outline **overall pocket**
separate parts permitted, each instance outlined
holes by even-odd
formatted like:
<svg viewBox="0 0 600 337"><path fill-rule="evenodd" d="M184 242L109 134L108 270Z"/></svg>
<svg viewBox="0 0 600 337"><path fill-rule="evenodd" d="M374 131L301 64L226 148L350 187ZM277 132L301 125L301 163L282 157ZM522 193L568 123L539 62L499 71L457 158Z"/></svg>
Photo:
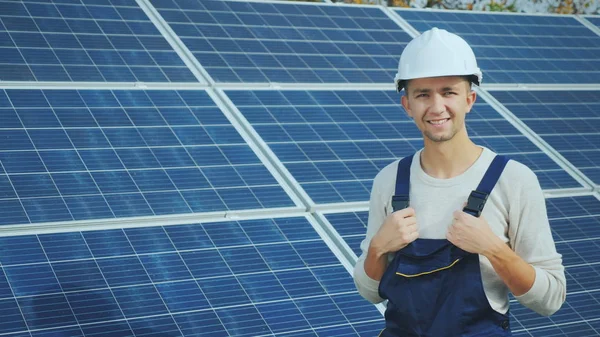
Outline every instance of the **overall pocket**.
<svg viewBox="0 0 600 337"><path fill-rule="evenodd" d="M408 246L396 253L397 255L394 260L396 269L394 274L404 277L410 278L428 275L434 273L448 269L452 267L456 264L465 256L465 252L452 245L449 241L445 240L420 239L412 243Z"/></svg>

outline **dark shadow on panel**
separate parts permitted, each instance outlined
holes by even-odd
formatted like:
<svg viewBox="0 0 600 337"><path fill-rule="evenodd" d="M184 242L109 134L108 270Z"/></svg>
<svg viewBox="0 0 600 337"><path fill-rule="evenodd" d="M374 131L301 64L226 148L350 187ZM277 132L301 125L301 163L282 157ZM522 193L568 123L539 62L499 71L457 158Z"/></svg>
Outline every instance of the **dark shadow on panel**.
<svg viewBox="0 0 600 337"><path fill-rule="evenodd" d="M138 320L130 320L129 323L136 337L179 337L183 336L178 327L171 316L167 315L168 316L162 316L149 318Z"/></svg>
<svg viewBox="0 0 600 337"><path fill-rule="evenodd" d="M44 329L64 326L69 325L76 325L77 322L71 310L64 294L54 294L52 295L36 295L32 297L18 298L18 302L26 321L27 325L31 330ZM42 290L40 293L48 292L48 290Z"/></svg>
<svg viewBox="0 0 600 337"><path fill-rule="evenodd" d="M135 329L135 336L138 337L179 337L184 336L178 332L177 333L163 332L153 330L149 328L142 328L138 329Z"/></svg>
<svg viewBox="0 0 600 337"><path fill-rule="evenodd" d="M182 337L173 319L169 316L138 319L125 320L115 300L110 291L106 289L62 294L40 295L24 298L19 298L18 301L28 326L32 330L42 330L32 333L32 337L82 337L86 335L91 335L98 337ZM75 327L78 321L81 325L81 330ZM43 294L51 290L39 290Z"/></svg>
<svg viewBox="0 0 600 337"><path fill-rule="evenodd" d="M25 317L28 327L32 330L54 328L90 323L116 320L120 320L124 318L114 298L108 289L102 290L60 293L51 294L56 291L49 289L39 290L40 295L17 299ZM70 284L77 288L84 289L85 285L78 286ZM57 330L57 336L61 336L60 330ZM70 329L65 333L72 333ZM50 293L49 295L42 295L46 293ZM52 333L48 336L55 336ZM39 336L45 336L43 333Z"/></svg>

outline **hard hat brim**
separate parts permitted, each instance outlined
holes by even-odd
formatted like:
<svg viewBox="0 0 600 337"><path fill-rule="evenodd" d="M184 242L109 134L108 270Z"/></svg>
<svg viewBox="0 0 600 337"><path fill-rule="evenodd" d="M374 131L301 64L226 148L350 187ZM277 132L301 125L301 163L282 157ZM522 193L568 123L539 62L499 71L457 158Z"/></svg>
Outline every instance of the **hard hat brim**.
<svg viewBox="0 0 600 337"><path fill-rule="evenodd" d="M433 76L429 78L444 77L451 76L462 77L466 77L470 83L480 86L481 81L480 79L480 75L478 74L469 74L465 75L449 75ZM397 92L401 92L405 87L407 82L411 80L417 78L413 78L409 79L397 79L396 82L396 88Z"/></svg>

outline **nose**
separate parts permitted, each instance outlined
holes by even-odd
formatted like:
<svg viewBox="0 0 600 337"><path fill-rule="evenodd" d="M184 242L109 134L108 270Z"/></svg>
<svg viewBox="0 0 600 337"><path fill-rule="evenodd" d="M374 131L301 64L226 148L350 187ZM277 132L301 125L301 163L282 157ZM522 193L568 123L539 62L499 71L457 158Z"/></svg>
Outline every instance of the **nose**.
<svg viewBox="0 0 600 337"><path fill-rule="evenodd" d="M442 95L436 93L432 95L432 99L430 108L430 112L438 114L443 114L446 110L445 101Z"/></svg>

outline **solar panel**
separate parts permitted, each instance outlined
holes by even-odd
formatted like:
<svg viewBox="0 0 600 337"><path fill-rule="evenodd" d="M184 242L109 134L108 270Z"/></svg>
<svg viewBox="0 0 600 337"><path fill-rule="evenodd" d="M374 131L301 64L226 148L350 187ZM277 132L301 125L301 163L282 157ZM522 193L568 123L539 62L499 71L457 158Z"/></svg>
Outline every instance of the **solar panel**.
<svg viewBox="0 0 600 337"><path fill-rule="evenodd" d="M593 181L596 185L600 185L600 91L552 91L546 90L544 91L490 91L491 94L537 134L541 137L571 163Z"/></svg>
<svg viewBox="0 0 600 337"><path fill-rule="evenodd" d="M459 34L471 45L478 59L478 64L484 73L484 83L600 83L600 37L571 16L545 15L499 14L445 11L426 11L395 9L396 12L416 29L422 32L435 26Z"/></svg>
<svg viewBox="0 0 600 337"><path fill-rule="evenodd" d="M399 95L394 92L369 90L310 91L292 90L225 90L226 94L295 179L316 204L362 201L368 200L373 179L378 171L395 160L412 153L422 147L422 135L398 103ZM572 177L484 101L479 101L467 118L468 132L475 142L520 161L534 170L538 175L543 188L552 189L581 186Z"/></svg>
<svg viewBox="0 0 600 337"><path fill-rule="evenodd" d="M0 147L1 178L0 224L13 224L143 216L296 206L282 187L204 90L32 90L8 89L0 92L0 138L5 140Z"/></svg>
<svg viewBox="0 0 600 337"><path fill-rule="evenodd" d="M23 2L7 1L0 1L0 80L7 81L113 82L199 82L196 78L138 5L135 0L107 1L40 1Z"/></svg>
<svg viewBox="0 0 600 337"><path fill-rule="evenodd" d="M364 240L368 223L368 211L358 211L354 212L328 213L324 215L327 220L333 227L337 233L345 242L356 256L358 258L361 254L360 244Z"/></svg>
<svg viewBox="0 0 600 337"><path fill-rule="evenodd" d="M543 317L518 303L511 297L511 317L513 336L596 336L600 331L600 294L597 281L600 274L600 200L593 196L572 197L550 198L546 200L550 224L558 252L562 254L567 276L567 301L557 313L549 317ZM360 243L364 237L366 231L368 211L356 212L328 213L323 214L327 220L336 230L356 255L360 256Z"/></svg>
<svg viewBox="0 0 600 337"><path fill-rule="evenodd" d="M3 316L0 326L0 334L32 332L34 337L54 333L66 333L70 336L146 336L155 335L212 336L330 336L376 336L383 327L383 318L377 309L360 298L354 286L351 276L304 217L204 223L196 224L5 237L0 239L3 248L0 252L0 306Z"/></svg>
<svg viewBox="0 0 600 337"><path fill-rule="evenodd" d="M411 38L379 8L304 4L219 1L150 0L152 4L216 82L348 83L392 83L398 57L404 46Z"/></svg>
<svg viewBox="0 0 600 337"><path fill-rule="evenodd" d="M588 16L586 16L585 19L598 27L600 27L600 18L596 17Z"/></svg>
<svg viewBox="0 0 600 337"><path fill-rule="evenodd" d="M340 238L358 256L367 221L366 205L374 176L382 167L422 147L422 135L402 111L398 94L371 84L392 83L400 53L411 38L392 17L398 14L420 31L434 25L459 33L474 45L487 83L598 83L600 68L600 38L572 16L493 14L408 10L358 5L216 0L0 0L0 141L0 225L4 225L0 245L0 336L23 337L90 336L245 336L260 337L377 336L384 324L380 311L359 296L348 271L352 262L331 243ZM600 276L600 202L593 196L547 199L553 234L566 263L569 295L563 309L551 318L540 316L511 301L514 336L595 336L600 334L600 302L597 281ZM492 94L582 172L599 182L598 92L528 91L497 91ZM536 172L544 189L564 195L581 184L481 98L467 118L467 130L476 143L525 163ZM179 39L212 79L207 90L169 43ZM303 213L295 192L308 195L320 212ZM295 83L294 89L256 90L256 83ZM154 82L131 91L102 82L139 82ZM364 84L360 90L330 89L333 84ZM169 225L182 217L203 216L192 224ZM128 228L105 229L104 220L111 226L125 220ZM320 220L336 229L331 234L318 228ZM231 210L242 218L219 219ZM6 81L30 81L27 87ZM163 37L164 27L177 36ZM599 26L598 18L584 18Z"/></svg>

